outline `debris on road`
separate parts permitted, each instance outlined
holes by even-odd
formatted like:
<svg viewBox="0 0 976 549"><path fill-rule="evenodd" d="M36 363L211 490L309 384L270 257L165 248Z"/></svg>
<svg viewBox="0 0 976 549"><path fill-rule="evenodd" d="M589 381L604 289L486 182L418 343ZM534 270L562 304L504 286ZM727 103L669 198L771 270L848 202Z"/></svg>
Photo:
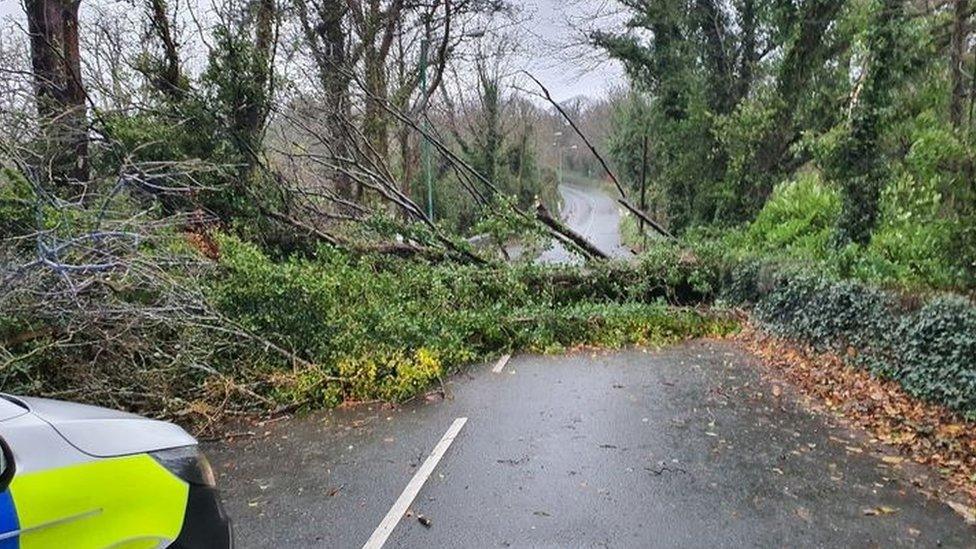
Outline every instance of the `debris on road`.
<svg viewBox="0 0 976 549"><path fill-rule="evenodd" d="M760 359L769 381L775 384L785 381L798 388L805 398L801 403L813 409L828 413L843 426L861 429L870 434L871 442L882 443L898 451L884 451L879 460L888 465L917 464L930 467L947 485L932 487L949 506L966 518L959 508L969 508L970 517L976 504L976 422L966 420L942 406L926 403L909 395L895 382L878 379L865 370L851 367L839 356L827 353L819 353L747 328L735 338ZM949 502L949 497L962 495L970 502L968 507ZM844 444L849 453L865 453L862 448ZM831 437L836 442L844 442Z"/></svg>

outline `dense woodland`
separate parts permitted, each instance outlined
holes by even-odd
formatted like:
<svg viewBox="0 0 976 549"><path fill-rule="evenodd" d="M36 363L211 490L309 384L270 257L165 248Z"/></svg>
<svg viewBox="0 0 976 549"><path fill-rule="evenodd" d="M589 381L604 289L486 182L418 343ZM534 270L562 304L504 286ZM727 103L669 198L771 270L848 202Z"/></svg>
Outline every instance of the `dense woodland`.
<svg viewBox="0 0 976 549"><path fill-rule="evenodd" d="M508 349L554 350L578 344L655 344L735 329L719 306L707 313L674 307L696 303L755 307L756 317L781 334L829 346L862 335L873 372L902 380L911 391L969 414L976 412L976 378L971 369L976 340L963 338L950 379L939 368L941 338L976 329L976 314L968 297L976 286L976 67L969 0L945 2L882 0L621 0L609 24L576 29L586 48L624 66L628 84L603 95L556 102L544 83L518 66L526 47L522 5L503 0L235 0L208 5L160 0L27 0L0 35L0 388L94 401L210 425L228 413L312 408L351 399L408 399L454 368ZM606 187L624 211L623 233L636 252L633 260L614 262L560 221L558 183L563 177ZM510 244L540 250L557 240L582 258L578 266L537 266L532 253L509 259ZM935 332L911 332L923 320L945 321ZM797 311L822 300L821 317ZM890 356L916 357L895 365Z"/></svg>
<svg viewBox="0 0 976 549"><path fill-rule="evenodd" d="M844 275L964 289L973 285L975 251L974 215L976 183L973 176L974 70L971 34L972 7L966 2L835 1L742 2L626 2L631 15L626 32L595 34L594 41L627 66L634 90L619 100L611 148L631 181L637 180L642 165L640 141L647 135L655 212L677 230L754 225L739 246L831 261Z"/></svg>

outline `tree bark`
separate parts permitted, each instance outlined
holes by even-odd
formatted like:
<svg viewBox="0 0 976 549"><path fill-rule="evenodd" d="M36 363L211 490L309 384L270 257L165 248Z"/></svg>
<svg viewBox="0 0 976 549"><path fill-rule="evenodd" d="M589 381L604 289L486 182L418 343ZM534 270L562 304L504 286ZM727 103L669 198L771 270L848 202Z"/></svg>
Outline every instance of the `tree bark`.
<svg viewBox="0 0 976 549"><path fill-rule="evenodd" d="M24 4L28 22L34 83L34 90L42 133L42 165L38 167L43 180L52 184L64 198L72 199L83 195L85 182L89 179L88 127L86 101L87 97L81 81L78 14L80 0L25 0Z"/></svg>
<svg viewBox="0 0 976 549"><path fill-rule="evenodd" d="M327 112L327 130L332 140L334 153L337 157L348 158L353 152L345 126L351 123L351 103L349 98L350 72L348 49L348 33L344 24L348 11L346 0L323 0L316 2L309 0L297 0L295 5L304 30L306 42L309 46L318 69L319 81L325 96ZM357 194L354 189L355 184L345 173L337 173L336 178L336 190L343 199L350 199ZM314 8L313 12L309 11L308 6Z"/></svg>
<svg viewBox="0 0 976 549"><path fill-rule="evenodd" d="M254 58L252 62L251 76L256 90L261 90L256 97L245 106L245 126L250 143L255 146L260 143L269 110L269 103L271 99L270 85L273 67L273 60L276 36L277 8L275 0L256 0Z"/></svg>
<svg viewBox="0 0 976 549"><path fill-rule="evenodd" d="M159 90L174 100L180 100L185 96L186 86L182 76L181 65L178 48L169 19L166 0L149 0L147 6L152 29L156 36L162 49L163 56L161 72L151 77L153 85Z"/></svg>
<svg viewBox="0 0 976 549"><path fill-rule="evenodd" d="M968 19L969 13L969 0L953 0L954 10L952 30L950 45L950 65L951 93L949 111L950 124L957 128L961 125L963 117L963 108L966 98L966 91L964 85L964 77L963 58L969 31Z"/></svg>

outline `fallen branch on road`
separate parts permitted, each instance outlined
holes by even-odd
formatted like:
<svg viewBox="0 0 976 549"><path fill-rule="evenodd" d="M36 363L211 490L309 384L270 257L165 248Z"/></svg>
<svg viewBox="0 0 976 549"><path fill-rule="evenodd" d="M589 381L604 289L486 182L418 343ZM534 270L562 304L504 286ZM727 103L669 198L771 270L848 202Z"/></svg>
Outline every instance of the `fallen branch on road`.
<svg viewBox="0 0 976 549"><path fill-rule="evenodd" d="M652 219L644 212L629 202L625 189L602 156L574 121L558 102L554 100L548 88L529 72L521 71L542 89L542 94L534 94L543 98L551 104L566 121L573 130L583 141L600 163L605 172L609 176L621 197L618 201L625 207L643 220L657 232L666 238L671 239L676 238L660 224Z"/></svg>
<svg viewBox="0 0 976 549"><path fill-rule="evenodd" d="M536 205L536 218L545 225L554 231L566 237L576 247L592 258L596 258L604 260L609 259L609 256L587 240L586 238L564 225L552 216L546 207L541 202Z"/></svg>

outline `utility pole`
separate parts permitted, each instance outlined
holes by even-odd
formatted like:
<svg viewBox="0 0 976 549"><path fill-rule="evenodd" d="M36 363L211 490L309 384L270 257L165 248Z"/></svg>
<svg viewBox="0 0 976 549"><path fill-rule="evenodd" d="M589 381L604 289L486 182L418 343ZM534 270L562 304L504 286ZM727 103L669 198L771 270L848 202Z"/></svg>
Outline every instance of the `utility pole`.
<svg viewBox="0 0 976 549"><path fill-rule="evenodd" d="M642 142L642 164L640 180L640 208L642 213L646 214L646 188L647 156L648 138L645 132ZM646 251L647 245L647 236L644 230L644 222L642 217L639 221L640 234L642 235L642 251Z"/></svg>
<svg viewBox="0 0 976 549"><path fill-rule="evenodd" d="M563 131L557 131L553 134L556 139L554 146L556 149L558 157L557 164L557 184L562 186L563 180L563 160L562 139Z"/></svg>
<svg viewBox="0 0 976 549"><path fill-rule="evenodd" d="M427 107L429 99L428 94L427 72L428 60L429 40L426 36L421 43L421 51L419 73L420 71L420 82L422 97L424 108L422 112L423 119L422 124L424 128L424 135L421 136L421 151L424 176L426 182L427 196L427 213L430 220L434 222L432 167L431 164L430 143L426 136L429 135L430 129L427 114Z"/></svg>

